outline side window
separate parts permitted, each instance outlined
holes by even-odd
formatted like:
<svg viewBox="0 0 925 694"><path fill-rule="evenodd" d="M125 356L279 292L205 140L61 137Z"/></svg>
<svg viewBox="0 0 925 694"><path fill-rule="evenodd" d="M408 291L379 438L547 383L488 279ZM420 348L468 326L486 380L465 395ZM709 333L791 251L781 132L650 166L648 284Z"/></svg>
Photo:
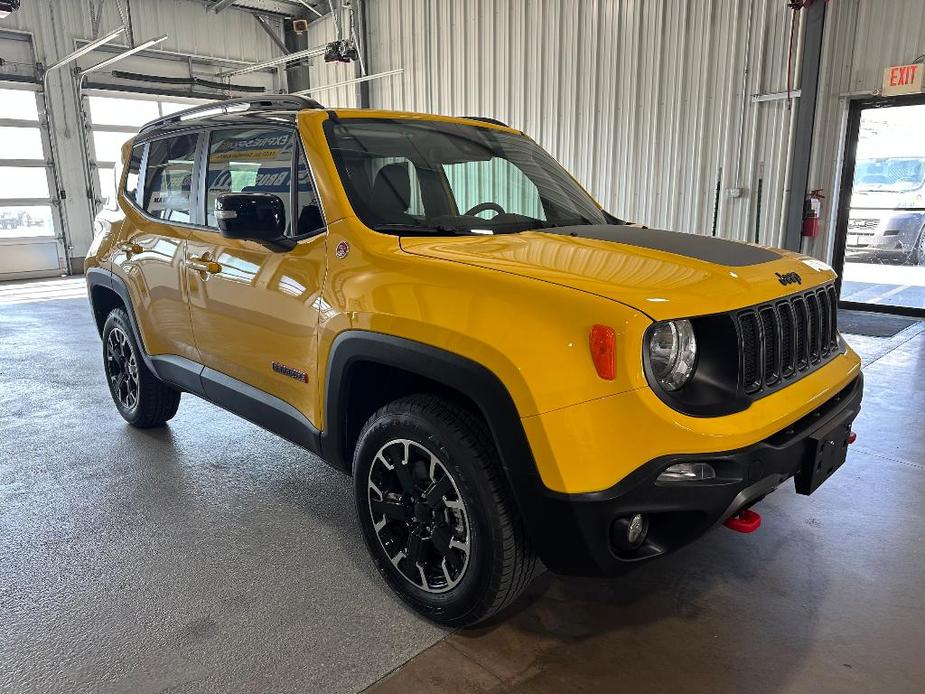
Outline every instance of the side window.
<svg viewBox="0 0 925 694"><path fill-rule="evenodd" d="M215 216L215 200L219 194L226 193L258 192L275 194L284 202L287 224L292 229L291 202L291 187L294 132L287 129L252 128L219 130L213 131L210 140L206 178L205 213L206 226L218 228Z"/></svg>
<svg viewBox="0 0 925 694"><path fill-rule="evenodd" d="M137 145L133 147L125 183L125 196L134 202L138 203L138 188L141 162L145 145Z"/></svg>
<svg viewBox="0 0 925 694"><path fill-rule="evenodd" d="M546 217L537 187L523 171L510 161L495 157L484 161L472 161L456 164L443 165L443 168L461 214L481 203L496 203L507 213L523 215L544 221ZM494 208L477 214L489 219L498 214Z"/></svg>
<svg viewBox="0 0 925 694"><path fill-rule="evenodd" d="M307 235L317 232L325 227L325 221L323 216L317 192L303 149L297 146L298 156L298 166L297 170L298 192L297 204L299 210L295 232L297 236Z"/></svg>
<svg viewBox="0 0 925 694"><path fill-rule="evenodd" d="M192 174L198 134L188 134L154 141L150 143L146 172L146 182L144 188L144 210L152 216L167 221L190 222Z"/></svg>

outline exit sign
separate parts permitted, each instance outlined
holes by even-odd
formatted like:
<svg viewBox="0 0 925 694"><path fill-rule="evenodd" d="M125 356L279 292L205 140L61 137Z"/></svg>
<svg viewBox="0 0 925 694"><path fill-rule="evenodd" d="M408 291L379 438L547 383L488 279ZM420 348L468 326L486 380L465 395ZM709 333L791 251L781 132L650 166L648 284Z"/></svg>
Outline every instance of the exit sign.
<svg viewBox="0 0 925 694"><path fill-rule="evenodd" d="M889 96L919 93L923 91L923 74L925 74L925 64L909 64L887 68L884 72L882 95Z"/></svg>

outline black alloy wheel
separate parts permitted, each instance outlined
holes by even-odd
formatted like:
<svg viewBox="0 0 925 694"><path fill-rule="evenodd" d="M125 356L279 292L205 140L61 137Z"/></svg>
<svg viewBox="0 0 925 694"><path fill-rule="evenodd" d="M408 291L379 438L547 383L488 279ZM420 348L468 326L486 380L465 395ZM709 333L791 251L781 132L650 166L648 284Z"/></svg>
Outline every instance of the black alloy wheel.
<svg viewBox="0 0 925 694"><path fill-rule="evenodd" d="M467 509L453 477L436 455L421 444L407 439L395 439L382 446L375 457L368 474L368 508L380 546L402 576L417 588L430 593L443 593L457 586L463 578L469 565L470 531Z"/></svg>

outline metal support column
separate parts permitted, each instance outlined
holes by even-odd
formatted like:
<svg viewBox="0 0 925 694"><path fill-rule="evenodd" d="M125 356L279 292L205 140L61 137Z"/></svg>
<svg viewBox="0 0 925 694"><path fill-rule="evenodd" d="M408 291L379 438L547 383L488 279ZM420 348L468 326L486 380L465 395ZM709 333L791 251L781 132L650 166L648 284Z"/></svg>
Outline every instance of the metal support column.
<svg viewBox="0 0 925 694"><path fill-rule="evenodd" d="M825 14L827 3L823 0L814 0L804 8L804 35L801 57L800 98L796 106L796 123L790 165L790 187L783 248L796 251L801 251L801 236L805 195L808 191L808 184L817 100Z"/></svg>
<svg viewBox="0 0 925 694"><path fill-rule="evenodd" d="M371 74L370 60L368 47L369 41L368 25L367 21L368 13L366 0L353 0L352 15L352 25L351 29L354 33L354 39L357 44L360 59L357 63L357 72L356 77L362 77ZM357 88L358 107L363 108L370 108L370 86L368 81L358 82Z"/></svg>
<svg viewBox="0 0 925 694"><path fill-rule="evenodd" d="M293 63L285 66L286 80L285 91L290 92L308 89L310 85L310 73L308 64ZM284 42L287 53L295 53L307 51L308 46L308 38L306 33L298 34L293 30L291 22L287 21L284 24Z"/></svg>

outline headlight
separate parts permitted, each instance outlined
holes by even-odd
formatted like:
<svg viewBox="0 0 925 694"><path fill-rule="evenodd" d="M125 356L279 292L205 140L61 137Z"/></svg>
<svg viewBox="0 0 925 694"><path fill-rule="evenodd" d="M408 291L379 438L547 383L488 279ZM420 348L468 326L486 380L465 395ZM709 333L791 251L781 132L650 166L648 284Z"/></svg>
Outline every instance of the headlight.
<svg viewBox="0 0 925 694"><path fill-rule="evenodd" d="M667 391L676 391L686 384L693 374L696 363L697 351L695 335L690 321L685 319L659 323L650 331L648 345L649 360L653 374L660 385Z"/></svg>

